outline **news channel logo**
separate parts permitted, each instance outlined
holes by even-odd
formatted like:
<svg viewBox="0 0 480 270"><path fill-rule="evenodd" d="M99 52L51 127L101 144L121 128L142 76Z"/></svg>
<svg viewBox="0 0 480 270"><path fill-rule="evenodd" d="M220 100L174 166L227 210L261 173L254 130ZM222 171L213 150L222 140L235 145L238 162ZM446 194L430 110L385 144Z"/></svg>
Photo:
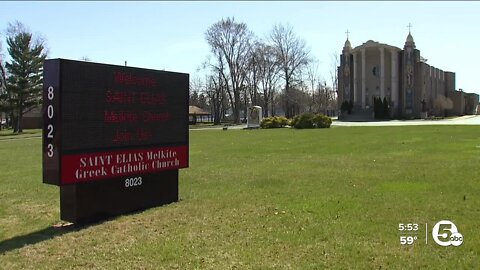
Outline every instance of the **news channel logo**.
<svg viewBox="0 0 480 270"><path fill-rule="evenodd" d="M433 240L439 245L444 247L451 246L460 246L463 242L463 236L458 230L457 226L452 222L448 220L442 220L437 222L433 228L432 233Z"/></svg>

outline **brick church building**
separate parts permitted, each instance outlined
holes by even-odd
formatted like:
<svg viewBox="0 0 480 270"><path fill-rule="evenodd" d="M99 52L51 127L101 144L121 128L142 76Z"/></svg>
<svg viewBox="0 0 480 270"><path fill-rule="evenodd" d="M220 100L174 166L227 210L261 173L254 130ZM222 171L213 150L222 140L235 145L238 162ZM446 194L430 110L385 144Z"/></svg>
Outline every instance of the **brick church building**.
<svg viewBox="0 0 480 270"><path fill-rule="evenodd" d="M387 100L390 106L390 113L392 118L420 118L429 115L443 116L475 114L479 100L479 95L466 93L455 89L455 73L442 70L427 64L425 59L420 55L420 51L416 48L414 40L410 32L402 49L370 40L352 49L348 36L343 48L338 69L338 101L339 107L345 101L353 102L353 109L352 114L362 114L368 116L373 116L373 106L375 97Z"/></svg>

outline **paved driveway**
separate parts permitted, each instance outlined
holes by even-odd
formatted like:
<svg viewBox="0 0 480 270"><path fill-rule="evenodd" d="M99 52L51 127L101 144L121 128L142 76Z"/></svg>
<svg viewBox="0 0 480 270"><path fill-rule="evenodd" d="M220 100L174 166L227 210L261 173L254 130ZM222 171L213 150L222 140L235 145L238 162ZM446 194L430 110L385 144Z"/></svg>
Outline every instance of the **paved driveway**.
<svg viewBox="0 0 480 270"><path fill-rule="evenodd" d="M332 126L396 126L419 125L480 125L480 115L469 115L455 118L438 120L398 120L382 121L360 122L352 122L336 121L332 122ZM217 127L202 128L194 129L189 129L193 131L196 130L209 130L222 129L223 127L222 125ZM243 125L229 126L228 129L242 129L246 128L246 124L241 124Z"/></svg>
<svg viewBox="0 0 480 270"><path fill-rule="evenodd" d="M468 115L464 116L450 119L434 120L397 120L383 121L361 122L352 122L334 121L331 126L396 126L419 125L480 125L480 115Z"/></svg>

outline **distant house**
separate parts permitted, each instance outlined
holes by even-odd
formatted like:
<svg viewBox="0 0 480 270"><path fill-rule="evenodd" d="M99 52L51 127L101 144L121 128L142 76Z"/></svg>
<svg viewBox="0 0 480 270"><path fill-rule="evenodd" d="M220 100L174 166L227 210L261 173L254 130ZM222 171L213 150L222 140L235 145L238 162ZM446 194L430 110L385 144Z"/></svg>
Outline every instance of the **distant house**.
<svg viewBox="0 0 480 270"><path fill-rule="evenodd" d="M26 112L24 112L22 120L22 129L41 129L42 127L42 109L41 105L36 107L35 107ZM10 115L5 112L0 112L0 127L2 128L8 125L9 127L12 123L11 122L12 120Z"/></svg>
<svg viewBox="0 0 480 270"><path fill-rule="evenodd" d="M25 113L24 113L22 121L22 128L25 129L41 129L42 127L42 105L35 107L29 111Z"/></svg>
<svg viewBox="0 0 480 270"><path fill-rule="evenodd" d="M211 113L207 112L196 106L189 106L189 123L191 124L195 124L198 122L211 122L213 121Z"/></svg>

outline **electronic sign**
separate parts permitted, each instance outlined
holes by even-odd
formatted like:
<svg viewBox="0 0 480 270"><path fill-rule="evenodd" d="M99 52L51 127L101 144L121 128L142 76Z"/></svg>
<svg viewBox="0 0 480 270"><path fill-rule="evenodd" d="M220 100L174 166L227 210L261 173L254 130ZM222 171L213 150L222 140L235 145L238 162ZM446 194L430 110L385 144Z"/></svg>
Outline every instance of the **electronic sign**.
<svg viewBox="0 0 480 270"><path fill-rule="evenodd" d="M188 167L188 102L189 74L59 59L52 59L44 61L43 112L43 182L49 184L60 185L65 194L79 194L80 188L88 197L88 186L107 186L118 186L119 180L124 188L148 189L145 180L163 182L162 178L155 181L154 176L173 175L165 172ZM93 184L102 180L106 183ZM178 171L175 180L178 184ZM124 191L127 197L130 192ZM144 196L137 192L137 196Z"/></svg>

